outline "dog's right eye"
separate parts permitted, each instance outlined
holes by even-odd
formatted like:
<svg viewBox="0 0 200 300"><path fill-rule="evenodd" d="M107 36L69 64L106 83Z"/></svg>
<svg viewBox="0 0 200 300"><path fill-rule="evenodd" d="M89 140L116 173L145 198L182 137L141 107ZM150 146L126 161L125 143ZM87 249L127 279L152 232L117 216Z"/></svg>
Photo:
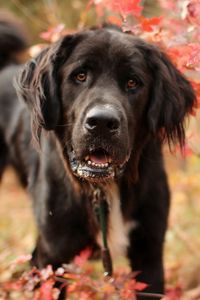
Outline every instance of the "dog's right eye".
<svg viewBox="0 0 200 300"><path fill-rule="evenodd" d="M76 81L81 83L86 81L87 78L87 74L85 72L81 72L75 75L75 79Z"/></svg>

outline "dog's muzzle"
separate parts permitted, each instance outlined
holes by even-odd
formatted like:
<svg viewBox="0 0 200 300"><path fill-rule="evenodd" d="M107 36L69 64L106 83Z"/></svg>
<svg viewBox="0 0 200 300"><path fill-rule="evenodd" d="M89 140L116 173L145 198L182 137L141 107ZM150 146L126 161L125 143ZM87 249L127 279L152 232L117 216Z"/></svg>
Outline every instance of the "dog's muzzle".
<svg viewBox="0 0 200 300"><path fill-rule="evenodd" d="M102 181L106 179L112 179L120 176L123 172L127 158L126 156L123 161L118 158L116 153L119 153L120 148L115 151L114 147L117 147L117 142L116 142L120 135L121 131L121 125L120 118L117 111L112 107L108 105L106 106L100 106L100 105L92 108L87 112L84 120L82 125L85 136L87 136L88 140L90 141L87 146L88 150L84 152L84 157L81 159L77 159L76 154L76 148L74 147L68 154L72 171L77 176L92 181ZM115 139L115 145L112 144L113 139ZM98 143L96 142L98 139Z"/></svg>

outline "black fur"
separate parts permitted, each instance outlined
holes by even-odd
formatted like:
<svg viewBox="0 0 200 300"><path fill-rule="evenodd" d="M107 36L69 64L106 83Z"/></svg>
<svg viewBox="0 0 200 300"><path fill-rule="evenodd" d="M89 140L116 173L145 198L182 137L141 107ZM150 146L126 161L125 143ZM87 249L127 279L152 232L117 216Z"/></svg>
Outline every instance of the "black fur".
<svg viewBox="0 0 200 300"><path fill-rule="evenodd" d="M1 10L0 15L0 47L1 45L0 54L1 54L0 59L0 70L8 64L13 63L18 63L17 57L16 55L21 52L28 48L28 42L27 40L25 31L24 31L21 23L10 14L9 13L4 11L3 13Z"/></svg>
<svg viewBox="0 0 200 300"><path fill-rule="evenodd" d="M18 95L25 102L18 102L12 83L13 76L19 71L14 65L0 72L0 131L1 145L1 174L6 162L11 161L20 172L22 179L27 178L29 191L33 200L33 206L39 232L37 244L33 254L33 263L41 268L50 263L56 267L71 260L83 249L88 246L95 251L98 247L95 237L99 229L94 217L91 202L92 195L91 184L102 185L102 179L81 178L72 170L71 153L73 148L75 155L73 162L82 162L85 155L99 152L95 149L103 149L112 160L114 166L125 165L122 175L115 174L115 178L102 178L106 193L114 180L119 190L123 217L125 221L135 220L138 226L129 233L130 245L126 252L132 269L141 271L137 278L149 284L148 291L162 293L164 289L163 266L163 246L169 208L169 192L162 154L162 143L167 140L169 144L178 141L182 146L184 142L184 118L190 111L194 103L195 96L190 84L178 71L159 49L133 36L114 29L103 28L85 31L71 36L66 36L62 40L46 49L34 60L27 63L19 72L16 85ZM97 119L96 111L100 111L103 107L110 112L111 116L120 119L120 124L113 130L112 122L107 132L104 126L93 134L86 129L86 116L93 111ZM133 78L137 85L131 90L127 90L127 81ZM85 72L88 76L84 82L77 81L77 74ZM32 135L40 146L39 152L35 150L30 141ZM32 127L28 124L31 119Z"/></svg>

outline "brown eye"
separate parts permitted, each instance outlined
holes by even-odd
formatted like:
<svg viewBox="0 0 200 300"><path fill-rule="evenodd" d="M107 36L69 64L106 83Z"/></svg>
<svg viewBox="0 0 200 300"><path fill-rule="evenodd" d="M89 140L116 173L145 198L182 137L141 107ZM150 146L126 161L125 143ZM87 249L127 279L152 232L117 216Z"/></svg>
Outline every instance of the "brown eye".
<svg viewBox="0 0 200 300"><path fill-rule="evenodd" d="M87 74L83 72L80 73L75 76L75 79L80 82L85 82L87 78Z"/></svg>
<svg viewBox="0 0 200 300"><path fill-rule="evenodd" d="M132 90L138 87L139 83L137 79L130 79L129 81L128 79L127 85L127 89L129 90L133 89Z"/></svg>

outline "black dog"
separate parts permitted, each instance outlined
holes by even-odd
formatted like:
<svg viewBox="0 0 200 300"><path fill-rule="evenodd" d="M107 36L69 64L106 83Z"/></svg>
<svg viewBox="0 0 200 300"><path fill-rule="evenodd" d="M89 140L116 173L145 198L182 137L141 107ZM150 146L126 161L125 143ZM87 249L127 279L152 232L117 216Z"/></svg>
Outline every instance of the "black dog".
<svg viewBox="0 0 200 300"><path fill-rule="evenodd" d="M28 62L21 70L17 80L17 92L24 102L19 102L12 86L12 77L18 73L18 67L11 66L1 72L0 85L1 112L0 117L1 147L0 160L11 162L19 172L23 182L28 182L28 187L33 200L33 207L39 231L39 237L33 255L33 263L40 268L50 263L56 267L73 259L80 251L89 246L94 251L101 246L100 229L92 208L93 190L96 186L102 190L107 203L107 228L108 243L113 256L117 251L128 256L132 270L139 270L138 279L149 284L148 291L162 293L164 289L163 268L163 245L167 223L170 197L161 149L163 142L184 144L184 117L191 111L195 97L191 85L158 48L143 41L138 38L114 28L105 27L100 29L94 29L68 36L41 52L37 58ZM30 142L32 134L39 148L37 152Z"/></svg>

